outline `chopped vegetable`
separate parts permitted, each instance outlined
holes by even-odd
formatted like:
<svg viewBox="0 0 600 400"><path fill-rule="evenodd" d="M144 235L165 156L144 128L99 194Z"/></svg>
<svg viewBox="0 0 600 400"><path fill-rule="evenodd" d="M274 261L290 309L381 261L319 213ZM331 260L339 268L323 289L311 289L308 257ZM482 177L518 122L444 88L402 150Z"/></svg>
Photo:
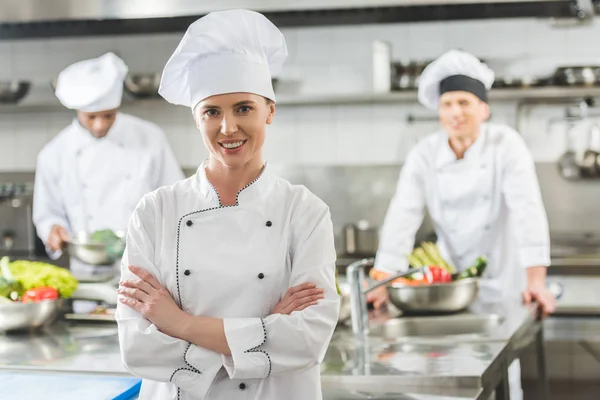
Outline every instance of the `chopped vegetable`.
<svg viewBox="0 0 600 400"><path fill-rule="evenodd" d="M436 266L428 267L425 273L425 276L429 284L430 283L446 283L452 281L452 276L446 269Z"/></svg>
<svg viewBox="0 0 600 400"><path fill-rule="evenodd" d="M23 296L23 303L37 302L47 300L56 300L59 296L58 290L52 287L39 287L27 290Z"/></svg>
<svg viewBox="0 0 600 400"><path fill-rule="evenodd" d="M3 257L0 261L0 297L8 298L15 301L21 296L24 290L22 283L14 278L12 273L8 265L9 263L9 257Z"/></svg>
<svg viewBox="0 0 600 400"><path fill-rule="evenodd" d="M462 279L476 277L481 277L483 274L487 266L487 259L484 257L478 257L472 266L463 271L458 275L457 280Z"/></svg>
<svg viewBox="0 0 600 400"><path fill-rule="evenodd" d="M415 248L411 254L407 256L410 265L415 268L430 266L438 266L447 270L451 274L455 273L456 271L454 267L443 259L436 244L429 242L423 242L420 247Z"/></svg>
<svg viewBox="0 0 600 400"><path fill-rule="evenodd" d="M59 291L60 297L69 298L72 296L78 285L78 281L74 278L68 270L50 264L39 262L23 260L16 260L10 264L10 269L15 279L21 282L25 290L40 287L52 287Z"/></svg>

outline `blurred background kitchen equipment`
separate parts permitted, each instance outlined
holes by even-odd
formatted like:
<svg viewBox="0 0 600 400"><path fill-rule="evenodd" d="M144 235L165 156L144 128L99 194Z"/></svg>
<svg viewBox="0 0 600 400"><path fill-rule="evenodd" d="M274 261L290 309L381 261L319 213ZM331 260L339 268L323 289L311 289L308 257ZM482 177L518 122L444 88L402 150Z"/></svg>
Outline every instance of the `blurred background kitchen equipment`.
<svg viewBox="0 0 600 400"><path fill-rule="evenodd" d="M596 65L588 65L586 66L568 66L558 67L555 72L552 80L554 85L563 86L592 86L600 84L600 66Z"/></svg>
<svg viewBox="0 0 600 400"><path fill-rule="evenodd" d="M31 87L31 83L27 81L0 81L0 103L4 103L13 104L17 103L25 97L28 93Z"/></svg>
<svg viewBox="0 0 600 400"><path fill-rule="evenodd" d="M37 302L27 303L6 301L0 302L0 332L15 331L21 330L36 329L50 324L55 321L62 311L65 303L64 299L58 299L56 300L48 300Z"/></svg>
<svg viewBox="0 0 600 400"><path fill-rule="evenodd" d="M420 76L425 68L431 61L419 62L411 61L407 63L397 62L393 62L391 70L392 74L392 90L415 90L417 89Z"/></svg>
<svg viewBox="0 0 600 400"><path fill-rule="evenodd" d="M587 147L580 156L579 164L582 177L589 178L597 177L600 173L600 168L598 168L598 159L600 155L600 126L596 123L592 123L588 131L587 140Z"/></svg>
<svg viewBox="0 0 600 400"><path fill-rule="evenodd" d="M159 73L132 73L127 75L124 84L125 91L136 98L155 98L159 97L158 90L160 84L161 74Z"/></svg>
<svg viewBox="0 0 600 400"><path fill-rule="evenodd" d="M350 286L347 280L345 275L340 274L338 277L338 286L342 294L340 296L340 310L338 320L339 323L343 323L347 322L350 318Z"/></svg>
<svg viewBox="0 0 600 400"><path fill-rule="evenodd" d="M85 232L81 232L74 235L67 244L69 255L84 263L96 266L107 266L114 265L122 256L122 251L113 247L112 243L102 243L93 239L91 234ZM115 232L124 245L124 232Z"/></svg>
<svg viewBox="0 0 600 400"><path fill-rule="evenodd" d="M16 183L8 182L6 183L0 183L0 236L1 234L0 249L3 255L19 255L32 256L36 248L36 234L32 219L33 182L21 183Z"/></svg>
<svg viewBox="0 0 600 400"><path fill-rule="evenodd" d="M475 300L478 292L478 278L468 278L446 283L442 283L423 285L409 286L392 283L386 287L392 304L405 313L416 314L426 314L453 313L464 310Z"/></svg>
<svg viewBox="0 0 600 400"><path fill-rule="evenodd" d="M345 255L349 256L364 257L370 257L375 255L377 251L379 243L379 234L377 226L371 226L368 221L362 220L355 223L348 224L344 226L344 247Z"/></svg>

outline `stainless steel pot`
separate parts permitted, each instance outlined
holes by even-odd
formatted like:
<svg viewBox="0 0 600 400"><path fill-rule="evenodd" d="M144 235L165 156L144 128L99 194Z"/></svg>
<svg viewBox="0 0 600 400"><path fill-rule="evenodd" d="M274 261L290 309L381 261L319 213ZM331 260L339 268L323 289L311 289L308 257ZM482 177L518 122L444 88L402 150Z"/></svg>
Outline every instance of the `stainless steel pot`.
<svg viewBox="0 0 600 400"><path fill-rule="evenodd" d="M475 300L478 292L479 278L469 278L447 283L442 283L425 285L411 286L396 284L387 285L388 294L393 305L407 313L452 313L464 310Z"/></svg>
<svg viewBox="0 0 600 400"><path fill-rule="evenodd" d="M355 224L349 224L344 227L344 246L345 254L349 256L369 257L375 255L377 251L379 243L379 237L378 228L374 226L370 226L368 222L364 221L360 221Z"/></svg>

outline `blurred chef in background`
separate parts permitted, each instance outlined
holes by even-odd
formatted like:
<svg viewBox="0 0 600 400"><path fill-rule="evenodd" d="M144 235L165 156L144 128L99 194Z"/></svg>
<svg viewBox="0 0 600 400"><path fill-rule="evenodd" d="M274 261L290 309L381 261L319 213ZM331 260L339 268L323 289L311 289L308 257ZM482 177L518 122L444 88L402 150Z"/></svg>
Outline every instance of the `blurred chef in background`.
<svg viewBox="0 0 600 400"><path fill-rule="evenodd" d="M64 244L72 234L108 229L116 232L125 230L131 214L143 195L159 187L171 184L185 177L170 148L163 131L155 124L118 111L122 101L123 84L128 68L122 60L113 53L108 53L98 58L81 61L71 65L61 72L58 78L55 95L65 107L77 112L72 122L44 147L38 156L34 192L33 219L38 235L44 243L50 256L55 259L60 255Z"/></svg>
<svg viewBox="0 0 600 400"><path fill-rule="evenodd" d="M546 267L550 265L550 248L548 224L532 157L523 139L516 131L505 125L485 123L491 114L486 95L494 80L494 72L472 55L461 51L453 50L443 55L426 68L420 78L418 92L420 102L429 109L437 111L442 129L430 135L415 146L409 154L401 171L396 193L391 202L383 227L375 265L376 270L394 273L408 268L406 257L413 249L416 233L422 222L426 206L433 220L442 256L461 271L467 268L480 256L488 257L488 265L480 283L480 300L492 302L522 296L525 302L537 301L544 316L554 311L555 299L546 286ZM509 370L510 399L522 399L519 363L515 362ZM387 291L383 288L372 294L370 299L377 307L386 301Z"/></svg>

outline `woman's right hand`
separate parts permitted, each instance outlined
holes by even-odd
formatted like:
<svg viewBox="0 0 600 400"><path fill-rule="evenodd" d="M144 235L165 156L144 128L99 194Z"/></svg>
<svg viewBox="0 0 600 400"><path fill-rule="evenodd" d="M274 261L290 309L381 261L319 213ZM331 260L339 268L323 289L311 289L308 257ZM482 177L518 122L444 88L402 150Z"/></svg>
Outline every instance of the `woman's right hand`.
<svg viewBox="0 0 600 400"><path fill-rule="evenodd" d="M305 283L289 288L283 299L276 305L273 311L273 314L286 314L288 315L295 311L301 311L312 305L316 305L320 299L324 299L324 290L317 288L315 284L311 283Z"/></svg>

